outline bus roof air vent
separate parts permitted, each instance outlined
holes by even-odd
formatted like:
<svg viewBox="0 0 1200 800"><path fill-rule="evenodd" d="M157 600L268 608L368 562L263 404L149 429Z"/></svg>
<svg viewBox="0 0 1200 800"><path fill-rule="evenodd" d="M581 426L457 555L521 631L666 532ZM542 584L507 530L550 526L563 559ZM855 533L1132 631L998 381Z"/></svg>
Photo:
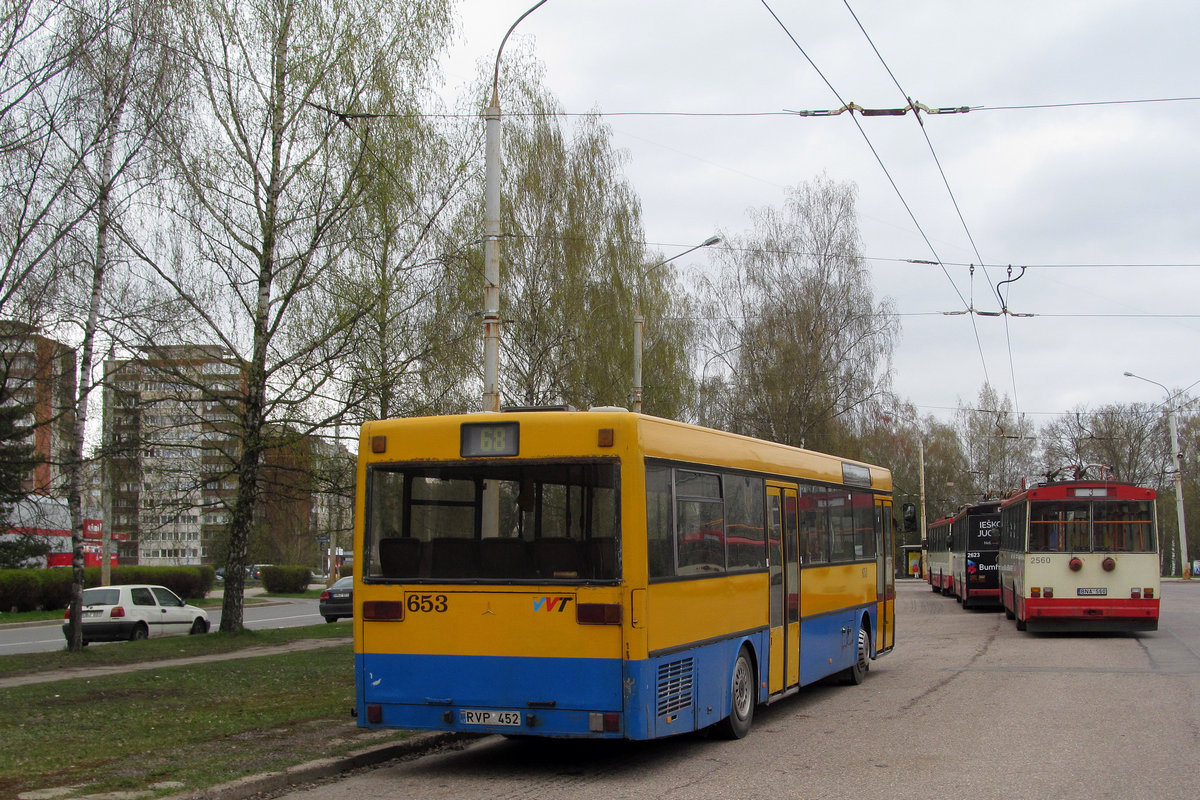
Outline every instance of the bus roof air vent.
<svg viewBox="0 0 1200 800"><path fill-rule="evenodd" d="M538 412L553 411L577 411L574 407L568 404L560 404L558 405L540 405L518 406L505 406L500 409L504 413Z"/></svg>

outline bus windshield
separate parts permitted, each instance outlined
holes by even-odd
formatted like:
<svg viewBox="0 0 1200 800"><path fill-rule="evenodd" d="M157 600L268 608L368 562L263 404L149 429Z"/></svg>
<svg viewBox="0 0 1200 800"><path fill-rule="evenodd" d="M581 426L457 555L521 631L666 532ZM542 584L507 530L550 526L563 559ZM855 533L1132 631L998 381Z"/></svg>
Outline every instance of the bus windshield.
<svg viewBox="0 0 1200 800"><path fill-rule="evenodd" d="M1091 502L1085 501L1053 501L1032 503L1029 531L1029 552L1153 552L1156 547L1154 532L1154 510L1152 501Z"/></svg>
<svg viewBox="0 0 1200 800"><path fill-rule="evenodd" d="M368 471L364 577L368 579L571 582L615 580L619 579L617 461L590 462L491 462L469 465L378 466Z"/></svg>

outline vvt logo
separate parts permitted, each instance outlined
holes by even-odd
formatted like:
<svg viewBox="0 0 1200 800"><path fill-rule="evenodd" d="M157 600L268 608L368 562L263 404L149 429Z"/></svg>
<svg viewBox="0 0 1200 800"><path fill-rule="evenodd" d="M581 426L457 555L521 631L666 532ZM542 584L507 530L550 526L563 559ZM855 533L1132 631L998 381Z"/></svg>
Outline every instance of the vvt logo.
<svg viewBox="0 0 1200 800"><path fill-rule="evenodd" d="M565 596L554 597L544 596L533 599L533 608L535 612L540 611L552 612L556 611L562 613L573 598Z"/></svg>
<svg viewBox="0 0 1200 800"><path fill-rule="evenodd" d="M967 570L968 574L975 574L978 570L977 563L971 560L967 560Z"/></svg>

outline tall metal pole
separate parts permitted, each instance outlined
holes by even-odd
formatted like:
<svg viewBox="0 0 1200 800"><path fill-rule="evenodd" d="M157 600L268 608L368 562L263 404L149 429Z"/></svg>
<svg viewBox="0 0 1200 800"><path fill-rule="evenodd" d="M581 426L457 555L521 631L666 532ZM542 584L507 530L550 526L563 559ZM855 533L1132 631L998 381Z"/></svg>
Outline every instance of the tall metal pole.
<svg viewBox="0 0 1200 800"><path fill-rule="evenodd" d="M1174 482L1178 527L1178 552L1182 569L1181 574L1184 578L1190 578L1190 564L1187 539L1182 477L1183 455L1178 442L1176 406L1171 392L1165 385L1125 370L1124 375L1142 380L1160 387L1167 393L1168 422L1172 454L1172 459L1175 465ZM1175 564L1171 565L1171 574L1175 573Z"/></svg>
<svg viewBox="0 0 1200 800"><path fill-rule="evenodd" d="M632 403L634 412L638 413L642 412L643 388L642 375L643 353L643 337L644 319L641 308L641 286L642 280L648 273L698 249L720 243L721 239L717 236L713 236L699 244L691 247L675 255L654 264L640 271L638 278L637 295L635 303L634 334L633 399Z"/></svg>
<svg viewBox="0 0 1200 800"><path fill-rule="evenodd" d="M520 16L507 31L497 51L494 72L492 96L485 114L485 228L484 243L485 269L484 273L485 293L482 316L484 331L484 385L482 410L486 412L499 412L501 407L499 384L500 302L499 273L501 228L500 221L501 137L501 116L498 87L501 54L509 37L520 22L548 0L540 0Z"/></svg>
<svg viewBox="0 0 1200 800"><path fill-rule="evenodd" d="M1179 549L1181 569L1181 574L1185 579L1190 577L1190 564L1186 531L1182 476L1182 453L1178 442L1176 409L1173 403L1168 412L1168 420L1172 451L1172 456L1175 463L1174 483L1179 531Z"/></svg>
<svg viewBox="0 0 1200 800"><path fill-rule="evenodd" d="M485 190L485 231L484 242L485 270L484 274L485 292L483 313L484 341L484 375L483 412L500 412L500 397L498 381L500 326L499 300L500 212L501 131L498 87L494 82L492 98L486 113ZM497 54L497 71L499 63L499 54Z"/></svg>

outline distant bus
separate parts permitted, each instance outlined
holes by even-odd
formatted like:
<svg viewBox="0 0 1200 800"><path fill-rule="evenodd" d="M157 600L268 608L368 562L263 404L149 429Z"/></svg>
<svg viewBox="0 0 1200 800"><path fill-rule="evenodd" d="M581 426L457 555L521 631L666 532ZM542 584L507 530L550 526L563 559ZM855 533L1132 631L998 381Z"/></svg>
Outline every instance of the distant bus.
<svg viewBox="0 0 1200 800"><path fill-rule="evenodd" d="M774 702L832 674L858 684L874 659L894 647L895 594L890 472L881 467L611 408L593 412L527 411L368 422L362 429L359 454L354 573L357 720L364 727L469 731L531 736L650 739L714 726L727 737L745 736L758 704Z"/></svg>
<svg viewBox="0 0 1200 800"><path fill-rule="evenodd" d="M987 606L1000 607L1000 589L998 559L1000 532L1000 500L963 506L951 519L950 557L952 578L952 593L965 609Z"/></svg>
<svg viewBox="0 0 1200 800"><path fill-rule="evenodd" d="M926 555L927 565L927 579L933 591L949 596L953 591L953 575L950 550L951 545L953 516L945 516L928 524L926 537L927 551Z"/></svg>
<svg viewBox="0 0 1200 800"><path fill-rule="evenodd" d="M1127 484L1089 479L1051 483L1027 489L1001 502L1000 574L1002 603L1007 617L1015 620L1018 630L1045 631L1150 631L1158 629L1160 574L1154 489Z"/></svg>

